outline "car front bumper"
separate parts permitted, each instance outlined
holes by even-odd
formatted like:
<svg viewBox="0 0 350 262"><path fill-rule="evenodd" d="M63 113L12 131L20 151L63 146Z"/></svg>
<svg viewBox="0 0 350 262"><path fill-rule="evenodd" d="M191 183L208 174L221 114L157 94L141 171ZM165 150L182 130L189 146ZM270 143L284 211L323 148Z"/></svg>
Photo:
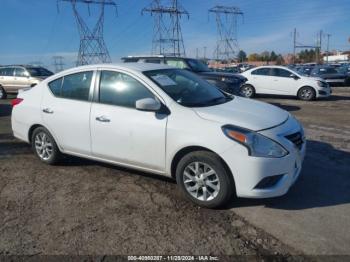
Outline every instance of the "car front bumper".
<svg viewBox="0 0 350 262"><path fill-rule="evenodd" d="M304 138L302 144L299 148L290 141L285 138L286 135L299 132L303 133L302 127L298 124L296 128L294 120L291 120L281 126L260 133L267 135L281 144L288 150L289 154L284 157L280 158L253 157L248 155L246 148L241 152L237 153L237 147L234 147L226 151L221 155L231 170L235 183L237 196L247 198L267 198L281 196L287 193L289 189L295 182L298 178L301 172L306 150L306 143ZM272 185L261 188L260 186L262 181L276 176L280 178ZM292 129L289 127L294 126Z"/></svg>

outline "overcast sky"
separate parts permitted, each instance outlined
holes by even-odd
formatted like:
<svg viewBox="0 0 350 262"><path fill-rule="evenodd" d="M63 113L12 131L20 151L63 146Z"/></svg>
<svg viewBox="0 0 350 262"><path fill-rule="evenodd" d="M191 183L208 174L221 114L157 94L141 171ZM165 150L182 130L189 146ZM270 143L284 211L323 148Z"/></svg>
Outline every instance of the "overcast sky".
<svg viewBox="0 0 350 262"><path fill-rule="evenodd" d="M226 0L180 0L183 6L190 14L190 20L182 19L183 33L187 54L194 57L198 46L201 55L204 46L207 46L207 56L212 56L216 41L216 26L214 16L208 16L208 9L218 4L236 6L240 7L244 13L244 19L239 21L239 28L238 35L240 48L249 53L275 50L278 54L292 52L292 32L295 26L298 31L298 42L304 44L311 45L315 44L317 32L322 29L325 33L331 34L330 49L350 50L350 44L348 40L350 36L350 0L246 0L242 1ZM71 6L67 3L61 2L58 13L56 0L0 0L0 64L27 63L34 61L42 61L47 67L52 65L52 55L64 55L67 66L70 67L75 59L79 44L79 37ZM113 61L117 62L123 56L133 54L146 54L150 52L151 48L153 25L153 18L148 15L141 15L142 8L150 4L151 0L117 0L118 6L118 17L113 10L106 11L105 32L105 39ZM79 6L83 16L88 17L87 7ZM88 22L93 23L96 17L92 8ZM322 41L326 44L326 38Z"/></svg>

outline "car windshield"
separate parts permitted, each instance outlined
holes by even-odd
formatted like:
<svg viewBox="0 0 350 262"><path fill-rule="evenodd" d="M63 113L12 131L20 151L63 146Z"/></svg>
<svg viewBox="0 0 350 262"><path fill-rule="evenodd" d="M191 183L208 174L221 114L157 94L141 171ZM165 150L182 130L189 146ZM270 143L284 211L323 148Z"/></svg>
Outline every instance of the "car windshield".
<svg viewBox="0 0 350 262"><path fill-rule="evenodd" d="M45 77L53 75L53 73L48 70L44 68L38 67L29 67L31 68L26 68L29 73L32 77L39 77L43 76Z"/></svg>
<svg viewBox="0 0 350 262"><path fill-rule="evenodd" d="M212 106L225 103L234 99L230 96L226 95L217 88L199 77L193 73L185 70L177 69L162 69L158 70L147 71L143 73L155 83L165 92L173 99L178 103L184 106L189 107L203 107Z"/></svg>
<svg viewBox="0 0 350 262"><path fill-rule="evenodd" d="M199 60L193 59L188 59L187 61L190 66L192 70L192 71L197 72L209 72L213 70L210 70L206 64Z"/></svg>

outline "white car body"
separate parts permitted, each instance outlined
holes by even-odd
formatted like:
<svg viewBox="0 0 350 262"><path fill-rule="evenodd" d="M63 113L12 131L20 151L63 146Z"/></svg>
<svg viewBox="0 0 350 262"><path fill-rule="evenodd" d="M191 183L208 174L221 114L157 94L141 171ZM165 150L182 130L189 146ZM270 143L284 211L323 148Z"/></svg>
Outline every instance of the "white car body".
<svg viewBox="0 0 350 262"><path fill-rule="evenodd" d="M37 126L43 126L52 134L61 152L67 154L105 162L168 176L174 176L173 164L177 154L183 150L199 148L211 151L218 155L230 169L235 183L236 193L238 197L258 198L273 197L285 194L300 174L301 168L305 153L306 144L303 129L299 122L287 112L272 105L243 98L236 97L230 102L214 106L193 108L182 106L176 102L156 84L142 73L148 70L169 69L170 67L153 64L130 64L92 65L71 69L55 75L45 80L32 89L19 93L18 97L24 100L13 108L12 117L12 128L15 137L29 143L31 131ZM122 72L136 79L152 92L171 113L157 115L153 112L145 112L130 108L102 104L91 101L85 102L55 97L48 87L48 83L63 76L79 72L94 71L90 93L95 93L98 85L97 74L102 70ZM260 157L249 156L247 148L224 135L222 129L223 125L233 125L254 131L275 141L284 147L289 152L286 156L278 158ZM281 174L282 178L273 187L262 189L254 188L263 178ZM299 148L286 136L297 133L301 135L302 143ZM104 122L96 121L98 117L109 121Z"/></svg>
<svg viewBox="0 0 350 262"><path fill-rule="evenodd" d="M331 89L325 81L320 78L315 78L301 75L298 73L286 67L280 66L262 66L253 68L242 73L242 75L249 80L245 83L254 87L256 94L284 95L293 96L297 96L300 89L304 87L309 87L313 88L315 92L316 98L327 97L331 95ZM289 72L287 77L276 76L272 75L261 75L254 73L261 69L278 69L285 70Z"/></svg>

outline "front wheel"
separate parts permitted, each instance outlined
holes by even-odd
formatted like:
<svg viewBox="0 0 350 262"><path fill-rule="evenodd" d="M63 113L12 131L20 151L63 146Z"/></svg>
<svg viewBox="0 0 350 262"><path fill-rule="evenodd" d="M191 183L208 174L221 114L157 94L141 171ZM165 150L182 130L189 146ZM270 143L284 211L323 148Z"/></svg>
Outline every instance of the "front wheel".
<svg viewBox="0 0 350 262"><path fill-rule="evenodd" d="M310 87L303 87L299 90L298 94L298 98L301 100L306 101L310 101L315 99L316 98L316 94L314 89Z"/></svg>
<svg viewBox="0 0 350 262"><path fill-rule="evenodd" d="M248 98L253 98L255 95L255 90L253 86L249 85L243 85L240 89L240 93L239 91L240 96Z"/></svg>
<svg viewBox="0 0 350 262"><path fill-rule="evenodd" d="M7 96L6 92L2 86L0 86L0 99L6 99L7 97Z"/></svg>
<svg viewBox="0 0 350 262"><path fill-rule="evenodd" d="M182 191L190 200L200 206L208 208L216 208L221 206L228 202L234 191L233 178L230 178L230 174L226 171L220 158L213 153L204 151L196 151L188 154L181 159L176 170L176 180Z"/></svg>
<svg viewBox="0 0 350 262"><path fill-rule="evenodd" d="M60 151L54 139L47 129L43 127L38 127L33 132L31 141L32 143L32 147L34 152L41 161L47 164L52 165L56 164L60 159L61 155Z"/></svg>

